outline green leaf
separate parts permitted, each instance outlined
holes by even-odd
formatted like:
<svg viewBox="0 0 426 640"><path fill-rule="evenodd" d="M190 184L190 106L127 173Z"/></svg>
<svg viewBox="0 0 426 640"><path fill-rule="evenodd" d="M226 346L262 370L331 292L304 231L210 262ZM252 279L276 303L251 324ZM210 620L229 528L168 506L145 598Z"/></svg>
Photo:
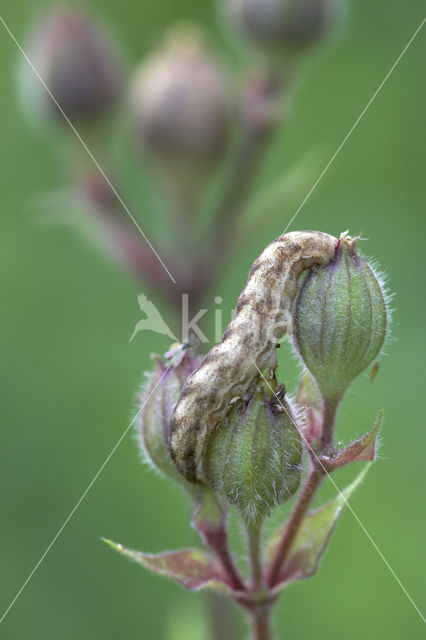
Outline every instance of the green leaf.
<svg viewBox="0 0 426 640"><path fill-rule="evenodd" d="M108 539L103 539L107 544L122 555L152 571L172 578L188 590L198 590L208 587L214 588L222 592L232 592L229 582L221 567L213 555L197 549L187 549L157 554L148 554L126 548Z"/></svg>
<svg viewBox="0 0 426 640"><path fill-rule="evenodd" d="M334 457L330 457L322 456L321 461L328 472L353 462L366 461L374 461L377 447L377 441L383 418L384 413L382 409L379 413L374 426L372 430L360 439L354 441Z"/></svg>
<svg viewBox="0 0 426 640"><path fill-rule="evenodd" d="M287 584L309 577L316 573L321 558L326 548L339 517L350 497L363 480L371 464L370 462L361 472L353 482L328 503L308 513L304 520L281 570L280 577L277 583L278 588L282 588ZM280 540L286 528L286 522L272 534L267 546L266 556L270 562L274 556Z"/></svg>

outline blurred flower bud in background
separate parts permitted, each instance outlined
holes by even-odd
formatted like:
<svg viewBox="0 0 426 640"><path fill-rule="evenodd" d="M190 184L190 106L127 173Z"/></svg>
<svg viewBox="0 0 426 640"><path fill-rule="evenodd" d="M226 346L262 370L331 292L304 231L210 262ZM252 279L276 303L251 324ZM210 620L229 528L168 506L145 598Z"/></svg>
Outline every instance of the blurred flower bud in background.
<svg viewBox="0 0 426 640"><path fill-rule="evenodd" d="M178 471L170 455L168 444L171 416L176 402L188 375L199 366L201 359L183 345L174 345L173 349L166 354L166 363L159 356L155 357L155 368L153 372L148 374L148 382L143 391L138 398L138 402L142 408L140 417L137 422L138 439L145 459L155 468L168 477L182 484L190 491L198 490L195 486L188 483Z"/></svg>
<svg viewBox="0 0 426 640"><path fill-rule="evenodd" d="M276 397L269 398L262 389L255 388L249 400L241 400L235 403L229 414L227 421L213 432L205 456L205 472L208 484L214 490L223 493L230 503L237 506L246 522L256 521L267 515L271 508L289 499L296 492L300 480L301 442L291 411L282 393L278 404Z"/></svg>
<svg viewBox="0 0 426 640"><path fill-rule="evenodd" d="M343 234L339 243L334 261L326 266L309 272L299 290L294 309L294 338L296 347L304 363L314 377L323 397L329 400L340 400L352 380L369 366L381 351L387 331L388 315L386 300L381 281L369 263L362 258L356 251L357 238L352 239Z"/></svg>
<svg viewBox="0 0 426 640"><path fill-rule="evenodd" d="M241 86L238 97L238 110L242 126L253 134L267 135L273 131L280 120L283 120L283 105L284 83L282 79L256 71L245 77Z"/></svg>
<svg viewBox="0 0 426 640"><path fill-rule="evenodd" d="M53 9L41 19L31 33L26 50L27 55L60 106L73 123L91 122L108 111L116 100L119 94L122 82L121 66L117 47L107 33L92 19L81 10L64 6L60 6ZM43 85L26 60L22 58L20 62L19 85L23 108L31 120L47 119L64 122L64 118Z"/></svg>
<svg viewBox="0 0 426 640"><path fill-rule="evenodd" d="M134 79L132 94L132 105L137 134L144 148L168 174L200 176L223 156L228 139L229 101L227 81L224 73L198 33L191 31L179 31L172 33L159 50L141 66Z"/></svg>
<svg viewBox="0 0 426 640"><path fill-rule="evenodd" d="M248 39L253 41L264 50L276 54L292 55L299 52L316 41L328 32L334 21L336 5L336 0L225 0L231 17L238 28Z"/></svg>

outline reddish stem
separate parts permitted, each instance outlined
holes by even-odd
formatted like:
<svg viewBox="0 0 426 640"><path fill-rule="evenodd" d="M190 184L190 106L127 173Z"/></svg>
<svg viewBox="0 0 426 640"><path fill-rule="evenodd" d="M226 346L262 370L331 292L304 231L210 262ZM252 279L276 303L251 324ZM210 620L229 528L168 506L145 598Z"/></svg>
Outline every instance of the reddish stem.
<svg viewBox="0 0 426 640"><path fill-rule="evenodd" d="M311 468L305 483L291 514L273 559L267 573L266 580L268 585L272 588L279 582L283 566L308 509L315 495L318 488L327 472L320 460L319 456L325 452L332 446L335 421L338 404L338 400L324 400L324 413L321 442L316 452L311 451Z"/></svg>
<svg viewBox="0 0 426 640"><path fill-rule="evenodd" d="M318 468L313 466L309 474L290 517L272 562L267 573L266 580L271 589L279 582L282 568L285 560L297 534L300 526L311 502L319 486L323 476L323 472Z"/></svg>
<svg viewBox="0 0 426 640"><path fill-rule="evenodd" d="M246 587L236 567L228 547L227 532L226 534L225 522L223 522L220 528L209 530L205 529L199 531L203 536L206 543L217 556L220 561L225 572L230 582L230 586L237 591L246 591Z"/></svg>
<svg viewBox="0 0 426 640"><path fill-rule="evenodd" d="M270 620L271 609L270 605L261 605L253 609L251 613L252 629L252 640L272 640L272 634Z"/></svg>
<svg viewBox="0 0 426 640"><path fill-rule="evenodd" d="M322 431L321 440L317 455L327 453L327 450L332 446L334 434L335 419L339 401L336 399L324 399L324 413Z"/></svg>
<svg viewBox="0 0 426 640"><path fill-rule="evenodd" d="M227 546L223 546L223 547L217 550L217 554L228 577L231 583L232 589L239 591L245 591L246 589L245 585L240 576L236 568L231 555L229 551Z"/></svg>
<svg viewBox="0 0 426 640"><path fill-rule="evenodd" d="M264 588L262 572L261 543L261 520L259 523L255 523L247 527L248 537L248 546L251 580L251 591L255 594Z"/></svg>
<svg viewBox="0 0 426 640"><path fill-rule="evenodd" d="M262 527L262 520L247 525L249 555L251 579L250 590L253 599L249 607L251 621L252 623L252 640L271 640L270 618L272 603L268 599L267 587L264 582L262 571L261 535ZM258 599L263 597L263 602ZM267 600L264 599L266 595Z"/></svg>

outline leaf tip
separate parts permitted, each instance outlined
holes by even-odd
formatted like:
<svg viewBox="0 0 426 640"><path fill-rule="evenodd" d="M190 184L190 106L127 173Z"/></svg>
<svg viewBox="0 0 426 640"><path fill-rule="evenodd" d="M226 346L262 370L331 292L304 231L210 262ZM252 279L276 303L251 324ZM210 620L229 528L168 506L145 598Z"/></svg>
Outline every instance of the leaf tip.
<svg viewBox="0 0 426 640"><path fill-rule="evenodd" d="M124 547L119 543L116 543L109 539L102 537L101 540L109 546L118 552L122 553L124 551Z"/></svg>

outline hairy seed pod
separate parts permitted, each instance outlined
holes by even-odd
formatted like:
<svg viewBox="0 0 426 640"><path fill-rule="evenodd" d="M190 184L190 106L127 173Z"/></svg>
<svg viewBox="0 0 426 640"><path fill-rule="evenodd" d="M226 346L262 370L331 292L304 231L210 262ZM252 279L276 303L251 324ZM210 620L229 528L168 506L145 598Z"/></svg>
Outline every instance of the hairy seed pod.
<svg viewBox="0 0 426 640"><path fill-rule="evenodd" d="M377 358L386 337L388 315L385 298L380 280L371 266L356 251L356 239L342 238L334 260L327 265L308 273L300 288L294 307L294 339L296 347L306 366L314 377L323 396L327 399L339 400L353 379L367 368Z"/></svg>
<svg viewBox="0 0 426 640"><path fill-rule="evenodd" d="M92 120L107 112L118 97L122 82L122 74L118 51L115 44L99 25L82 11L63 6L55 8L45 16L32 33L28 46L28 54L31 61L57 102L71 121L79 123ZM26 113L32 118L49 118L59 122L65 122L57 106L26 60L22 60L19 77L21 100Z"/></svg>
<svg viewBox="0 0 426 640"><path fill-rule="evenodd" d="M224 424L216 429L212 435L207 447L204 464L207 481L211 488L225 495L229 502L237 507L246 521L251 522L267 515L271 508L284 502L294 494L300 482L301 441L289 406L283 397L278 403L276 398L268 398L264 391L255 386L250 399L237 401L232 408Z"/></svg>
<svg viewBox="0 0 426 640"><path fill-rule="evenodd" d="M169 452L168 445L171 418L174 406L188 376L200 363L200 359L194 355L182 345L178 345L170 352L174 359L165 363L161 357L155 357L155 370L148 375L148 381L138 398L141 408L140 417L137 422L137 428L138 438L144 458L156 469L166 476L176 481L181 481L188 485L177 471Z"/></svg>
<svg viewBox="0 0 426 640"><path fill-rule="evenodd" d="M276 367L276 347L283 335L292 331L292 305L297 292L298 280L303 271L319 264L328 264L334 257L338 240L333 236L316 231L299 231L282 235L270 244L253 264L245 287L238 300L235 317L228 326L220 343L211 349L195 372L190 375L183 389L173 414L170 439L170 451L179 471L190 481L203 483L203 455L213 429L224 421L230 402L235 398L244 395L262 370Z"/></svg>

